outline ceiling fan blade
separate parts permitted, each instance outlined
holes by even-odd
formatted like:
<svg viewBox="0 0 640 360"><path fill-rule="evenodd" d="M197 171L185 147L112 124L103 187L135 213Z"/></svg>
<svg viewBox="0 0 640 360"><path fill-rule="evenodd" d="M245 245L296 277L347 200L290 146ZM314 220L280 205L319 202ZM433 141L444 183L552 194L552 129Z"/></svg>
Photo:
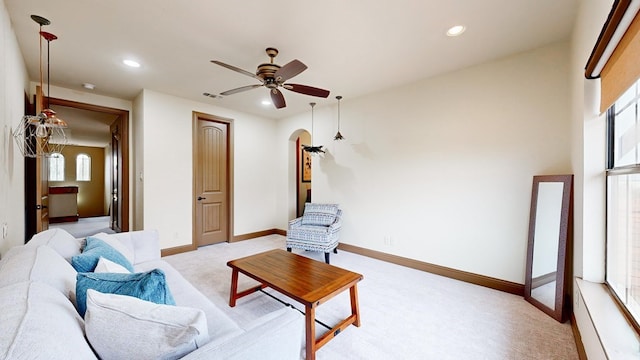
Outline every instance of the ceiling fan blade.
<svg viewBox="0 0 640 360"><path fill-rule="evenodd" d="M314 87L304 85L296 84L284 84L283 87L291 91L313 96L326 98L330 95L330 91Z"/></svg>
<svg viewBox="0 0 640 360"><path fill-rule="evenodd" d="M263 83L263 79L259 77L255 74L250 72L228 64L215 60L211 60L211 62L218 65L237 72L255 78Z"/></svg>
<svg viewBox="0 0 640 360"><path fill-rule="evenodd" d="M276 108L278 109L286 107L286 103L283 94L279 90L274 88L270 90L271 99Z"/></svg>
<svg viewBox="0 0 640 360"><path fill-rule="evenodd" d="M297 59L286 64L279 69L275 72L274 76L277 82L281 83L299 74L308 68L308 67Z"/></svg>
<svg viewBox="0 0 640 360"><path fill-rule="evenodd" d="M260 84L256 84L254 85L250 85L237 88L225 91L219 94L225 96L235 94L241 92L246 91L259 87L264 86Z"/></svg>

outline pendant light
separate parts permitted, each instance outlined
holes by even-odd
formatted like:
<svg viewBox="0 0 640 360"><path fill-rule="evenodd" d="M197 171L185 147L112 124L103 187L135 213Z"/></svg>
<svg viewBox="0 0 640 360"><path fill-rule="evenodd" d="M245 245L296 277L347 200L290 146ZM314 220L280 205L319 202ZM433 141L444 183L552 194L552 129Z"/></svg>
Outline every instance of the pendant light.
<svg viewBox="0 0 640 360"><path fill-rule="evenodd" d="M340 102L342 98L342 96L336 96L336 98L338 101L338 130L335 136L334 135L334 140L343 140L345 139L341 133L340 130Z"/></svg>
<svg viewBox="0 0 640 360"><path fill-rule="evenodd" d="M14 138L23 156L33 158L41 156L48 156L53 153L60 153L68 141L63 128L67 128L67 123L63 120L57 117L55 111L49 109L50 82L49 79L49 46L51 41L57 39L56 35L42 31L42 26L51 24L49 20L37 15L31 15L32 20L39 24L40 28L39 35L39 55L40 89L43 89L42 41L43 37L47 42L47 106L39 115L28 115L24 116L13 134Z"/></svg>
<svg viewBox="0 0 640 360"><path fill-rule="evenodd" d="M311 109L311 120L312 124L311 139L311 143L312 145L302 145L303 150L313 155L320 153L324 153L326 152L322 149L324 145L314 146L313 147L313 142L314 122L314 106L316 105L315 101L310 103Z"/></svg>

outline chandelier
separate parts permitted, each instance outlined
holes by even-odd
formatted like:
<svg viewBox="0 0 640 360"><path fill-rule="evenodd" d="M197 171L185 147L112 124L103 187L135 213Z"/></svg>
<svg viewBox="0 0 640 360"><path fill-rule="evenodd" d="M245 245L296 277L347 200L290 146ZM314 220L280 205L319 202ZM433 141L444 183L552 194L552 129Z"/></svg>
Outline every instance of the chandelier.
<svg viewBox="0 0 640 360"><path fill-rule="evenodd" d="M23 156L32 158L46 156L61 152L67 142L66 134L63 129L67 128L67 123L63 120L57 117L55 111L49 109L50 82L49 77L49 50L50 42L58 38L56 35L42 31L42 26L51 24L49 20L37 15L31 15L32 20L39 24L40 28L39 35L39 41L40 89L43 90L42 38L47 41L47 107L37 115L24 115L13 133L14 139Z"/></svg>

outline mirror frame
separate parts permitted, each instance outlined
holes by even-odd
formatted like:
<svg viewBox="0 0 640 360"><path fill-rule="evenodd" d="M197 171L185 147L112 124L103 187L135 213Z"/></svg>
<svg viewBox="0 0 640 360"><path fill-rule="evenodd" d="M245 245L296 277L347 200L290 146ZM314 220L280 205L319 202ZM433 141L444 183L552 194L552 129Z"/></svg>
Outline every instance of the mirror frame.
<svg viewBox="0 0 640 360"><path fill-rule="evenodd" d="M566 321L571 303L568 299L570 295L567 292L566 285L570 283L568 280L571 276L571 268L568 266L571 255L569 252L571 248L570 244L571 228L573 185L573 175L545 175L543 176L533 176L533 182L529 226L525 284L525 291L524 296L527 301L560 322ZM545 182L563 183L562 203L558 245L555 297L555 307L552 309L531 296L532 286L533 252L536 229L536 216L538 201L538 192L540 183L547 183Z"/></svg>

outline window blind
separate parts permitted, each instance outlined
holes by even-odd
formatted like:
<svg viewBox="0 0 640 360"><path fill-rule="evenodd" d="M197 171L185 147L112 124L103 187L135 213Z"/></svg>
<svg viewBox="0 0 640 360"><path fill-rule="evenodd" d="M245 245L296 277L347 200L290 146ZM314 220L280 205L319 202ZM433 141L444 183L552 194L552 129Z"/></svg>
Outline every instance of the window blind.
<svg viewBox="0 0 640 360"><path fill-rule="evenodd" d="M604 112L634 83L640 78L640 28L640 16L638 12L640 8L640 0L616 0L603 27L586 66L585 73L586 78L590 79L601 78L601 96L600 111Z"/></svg>

